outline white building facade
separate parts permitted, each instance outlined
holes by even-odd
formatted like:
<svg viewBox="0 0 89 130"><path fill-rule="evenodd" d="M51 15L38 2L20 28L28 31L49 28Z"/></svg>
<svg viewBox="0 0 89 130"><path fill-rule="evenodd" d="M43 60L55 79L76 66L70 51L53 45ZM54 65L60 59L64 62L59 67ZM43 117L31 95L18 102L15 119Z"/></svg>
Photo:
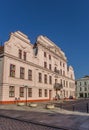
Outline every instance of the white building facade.
<svg viewBox="0 0 89 130"><path fill-rule="evenodd" d="M46 37L42 36L38 36L35 44L33 46L30 41L26 35L19 31L16 32L12 33L11 32L9 40L4 43L4 44L5 45L0 47L0 102L4 104L7 103L15 103L16 101L17 100L21 102L28 102L45 101L54 100L57 95L61 98L69 98L69 96L71 96L75 97L75 79L73 67L67 65L67 59L63 51L55 44Z"/></svg>
<svg viewBox="0 0 89 130"><path fill-rule="evenodd" d="M76 81L76 97L79 98L89 98L89 76L86 76L77 80Z"/></svg>

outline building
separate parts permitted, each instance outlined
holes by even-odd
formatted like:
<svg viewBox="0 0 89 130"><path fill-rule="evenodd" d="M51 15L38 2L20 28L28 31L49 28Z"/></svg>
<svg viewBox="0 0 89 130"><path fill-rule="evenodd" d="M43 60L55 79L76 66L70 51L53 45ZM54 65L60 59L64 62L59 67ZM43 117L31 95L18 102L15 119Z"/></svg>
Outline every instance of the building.
<svg viewBox="0 0 89 130"><path fill-rule="evenodd" d="M76 81L76 97L79 98L89 98L89 76L84 76L84 77L77 80Z"/></svg>
<svg viewBox="0 0 89 130"><path fill-rule="evenodd" d="M0 102L5 104L6 103L15 103L16 101L17 100L21 102L45 101L52 100L56 98L58 96L61 98L69 98L69 96L71 96L75 97L75 80L73 67L67 65L67 59L64 53L59 47L46 37L44 36L38 36L36 41L34 45L32 44L26 35L19 31L16 32L12 33L11 32L9 40L4 43L4 44L5 45L0 47Z"/></svg>

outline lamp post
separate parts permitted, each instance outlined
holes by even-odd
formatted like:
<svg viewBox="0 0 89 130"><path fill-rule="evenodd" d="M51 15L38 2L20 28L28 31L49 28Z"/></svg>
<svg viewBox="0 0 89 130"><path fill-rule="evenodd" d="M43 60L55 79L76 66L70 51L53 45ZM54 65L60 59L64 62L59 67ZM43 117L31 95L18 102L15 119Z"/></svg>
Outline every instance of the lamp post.
<svg viewBox="0 0 89 130"><path fill-rule="evenodd" d="M28 86L26 85L24 86L26 90L26 107L27 105L27 90Z"/></svg>

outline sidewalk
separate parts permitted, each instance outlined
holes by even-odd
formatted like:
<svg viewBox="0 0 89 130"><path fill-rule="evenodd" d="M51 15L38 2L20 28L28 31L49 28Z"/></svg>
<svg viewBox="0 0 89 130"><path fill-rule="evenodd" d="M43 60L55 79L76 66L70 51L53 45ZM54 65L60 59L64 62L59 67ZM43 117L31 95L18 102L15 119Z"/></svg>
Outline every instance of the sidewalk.
<svg viewBox="0 0 89 130"><path fill-rule="evenodd" d="M50 109L50 110L45 108L45 104L40 104L35 108L34 108L26 106L9 105L0 105L0 115L3 115L19 119L27 121L29 120L30 121L36 121L41 123L50 124L48 125L53 125L61 127L65 128L63 127L65 127L69 129L72 129L70 128L77 130L89 130L89 114L85 113L77 112L68 111L58 108L55 107L54 109Z"/></svg>

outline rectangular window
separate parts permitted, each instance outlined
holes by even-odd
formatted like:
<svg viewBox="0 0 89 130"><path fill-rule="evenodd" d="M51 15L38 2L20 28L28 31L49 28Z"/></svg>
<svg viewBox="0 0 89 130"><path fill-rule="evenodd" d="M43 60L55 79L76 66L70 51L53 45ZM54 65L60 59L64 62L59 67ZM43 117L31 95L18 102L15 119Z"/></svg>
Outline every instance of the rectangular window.
<svg viewBox="0 0 89 130"><path fill-rule="evenodd" d="M44 52L44 57L46 57L46 52Z"/></svg>
<svg viewBox="0 0 89 130"><path fill-rule="evenodd" d="M49 60L51 60L51 55L49 55Z"/></svg>
<svg viewBox="0 0 89 130"><path fill-rule="evenodd" d="M28 97L32 97L32 88L28 88Z"/></svg>
<svg viewBox="0 0 89 130"><path fill-rule="evenodd" d="M51 69L51 64L49 64L49 68L51 71L52 67Z"/></svg>
<svg viewBox="0 0 89 130"><path fill-rule="evenodd" d="M14 97L15 95L15 87L13 86L9 86L9 97Z"/></svg>
<svg viewBox="0 0 89 130"><path fill-rule="evenodd" d="M57 83L57 79L55 79L55 83Z"/></svg>
<svg viewBox="0 0 89 130"><path fill-rule="evenodd" d="M52 76L49 76L49 84L52 84Z"/></svg>
<svg viewBox="0 0 89 130"><path fill-rule="evenodd" d="M19 59L22 59L22 50L19 49Z"/></svg>
<svg viewBox="0 0 89 130"><path fill-rule="evenodd" d="M26 52L25 53L24 51L23 58L26 62Z"/></svg>
<svg viewBox="0 0 89 130"><path fill-rule="evenodd" d="M28 80L32 80L32 70L29 69L28 72Z"/></svg>
<svg viewBox="0 0 89 130"><path fill-rule="evenodd" d="M45 73L44 78L44 83L48 84L47 83L47 75Z"/></svg>
<svg viewBox="0 0 89 130"><path fill-rule="evenodd" d="M47 68L47 62L44 62L44 68Z"/></svg>
<svg viewBox="0 0 89 130"><path fill-rule="evenodd" d="M39 81L41 84L42 80L42 75L43 74L39 73Z"/></svg>
<svg viewBox="0 0 89 130"><path fill-rule="evenodd" d="M15 77L15 65L11 64L10 65L10 77Z"/></svg>
<svg viewBox="0 0 89 130"><path fill-rule="evenodd" d="M20 78L23 79L24 79L25 69L22 67L20 67Z"/></svg>
<svg viewBox="0 0 89 130"><path fill-rule="evenodd" d="M44 92L44 96L47 97L47 89L45 89Z"/></svg>
<svg viewBox="0 0 89 130"><path fill-rule="evenodd" d="M39 97L42 97L42 89L39 89Z"/></svg>
<svg viewBox="0 0 89 130"><path fill-rule="evenodd" d="M20 97L24 97L24 87L20 87Z"/></svg>

